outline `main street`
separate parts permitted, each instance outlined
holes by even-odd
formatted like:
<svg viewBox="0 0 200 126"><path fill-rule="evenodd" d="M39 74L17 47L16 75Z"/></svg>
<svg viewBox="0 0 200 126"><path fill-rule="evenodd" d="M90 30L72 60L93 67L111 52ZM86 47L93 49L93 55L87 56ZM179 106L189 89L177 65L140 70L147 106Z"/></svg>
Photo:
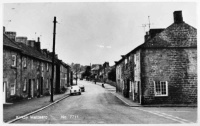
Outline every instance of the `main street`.
<svg viewBox="0 0 200 126"><path fill-rule="evenodd" d="M101 87L99 84L94 84L93 82L83 81L78 81L78 83L84 84L86 91L79 95L74 95L67 98L41 111L23 119L19 120L13 123L43 123L66 124L97 124L101 123L112 124L164 124L187 123L195 123L197 119L197 108L183 107L177 108L179 107L165 107L161 108L157 107L130 107L126 105L114 95L110 92L112 91Z"/></svg>

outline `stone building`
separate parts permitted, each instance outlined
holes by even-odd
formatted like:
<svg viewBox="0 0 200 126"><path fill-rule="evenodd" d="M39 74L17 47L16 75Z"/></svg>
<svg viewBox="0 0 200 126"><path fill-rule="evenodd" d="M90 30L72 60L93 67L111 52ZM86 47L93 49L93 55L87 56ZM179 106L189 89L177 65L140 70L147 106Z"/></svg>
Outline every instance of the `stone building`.
<svg viewBox="0 0 200 126"><path fill-rule="evenodd" d="M51 77L52 69L52 53L45 49L41 49L40 46L40 40L38 37L38 43L33 40L27 40L27 37L16 37L16 32L6 32L4 27L3 38L3 81L4 89L5 101L9 102L16 99L27 98L39 97L45 95L49 95L50 93L51 85L51 81L52 75ZM56 83L57 76L56 71L56 66L55 64L54 80L53 87L55 92L57 85L63 84L67 84L67 80L68 82L70 77L67 73L69 69L69 68L66 64L62 62L62 66L63 68L68 70L63 70L62 73L59 69L59 74L62 79L58 78L60 83ZM63 83L63 75L65 80Z"/></svg>
<svg viewBox="0 0 200 126"><path fill-rule="evenodd" d="M118 91L122 91L125 97L127 97L141 104L197 104L197 30L183 21L182 12L180 11L174 11L174 23L165 29L151 29L145 36L145 42L123 57L120 61L116 62L117 80L118 84ZM123 83L120 82L123 81Z"/></svg>

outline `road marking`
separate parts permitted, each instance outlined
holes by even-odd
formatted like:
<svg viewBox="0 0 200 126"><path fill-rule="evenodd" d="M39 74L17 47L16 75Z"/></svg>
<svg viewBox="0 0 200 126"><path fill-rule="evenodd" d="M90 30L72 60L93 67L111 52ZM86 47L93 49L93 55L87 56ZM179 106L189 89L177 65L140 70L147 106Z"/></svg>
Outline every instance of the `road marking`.
<svg viewBox="0 0 200 126"><path fill-rule="evenodd" d="M132 107L134 109L140 110L146 112L157 115L158 116L166 118L171 120L176 121L180 123L193 123L195 122L191 122L187 120L174 116L164 113L152 111L150 111L138 108Z"/></svg>

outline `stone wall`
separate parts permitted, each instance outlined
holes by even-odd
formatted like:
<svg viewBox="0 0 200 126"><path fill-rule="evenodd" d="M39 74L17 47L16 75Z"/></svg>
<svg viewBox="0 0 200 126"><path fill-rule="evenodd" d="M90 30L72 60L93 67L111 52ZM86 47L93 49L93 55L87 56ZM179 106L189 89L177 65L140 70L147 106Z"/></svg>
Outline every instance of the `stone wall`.
<svg viewBox="0 0 200 126"><path fill-rule="evenodd" d="M193 103L196 104L197 102L197 49L195 48L167 48L163 49L145 49L142 53L143 60L141 68L142 70L142 78L143 82L142 83L144 100L144 104L163 104L161 103L170 104L189 104ZM155 96L154 91L154 81L167 81L168 83L168 96Z"/></svg>

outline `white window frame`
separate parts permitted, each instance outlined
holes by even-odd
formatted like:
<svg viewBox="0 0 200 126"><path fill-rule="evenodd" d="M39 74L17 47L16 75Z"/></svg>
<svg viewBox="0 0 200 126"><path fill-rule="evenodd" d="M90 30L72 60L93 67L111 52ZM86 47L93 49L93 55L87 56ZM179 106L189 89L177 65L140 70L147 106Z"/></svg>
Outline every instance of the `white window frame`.
<svg viewBox="0 0 200 126"><path fill-rule="evenodd" d="M36 84L37 84L36 88L38 91L39 87L39 79L37 77Z"/></svg>
<svg viewBox="0 0 200 126"><path fill-rule="evenodd" d="M49 71L49 64L47 62L47 71Z"/></svg>
<svg viewBox="0 0 200 126"><path fill-rule="evenodd" d="M168 82L166 81L159 81L160 83L159 82L160 86L159 84L160 87L161 92L162 90L162 88L161 83L165 83L166 94L162 94L162 92L159 93L156 92L156 82L154 80L154 92L155 96L168 96Z"/></svg>
<svg viewBox="0 0 200 126"><path fill-rule="evenodd" d="M24 82L24 86L23 91L26 91L27 89L27 79L25 78Z"/></svg>
<svg viewBox="0 0 200 126"><path fill-rule="evenodd" d="M11 96L15 95L16 92L16 89L15 89L16 88L16 78L14 84L13 84L13 87L10 87L10 94ZM13 89L12 89L13 88Z"/></svg>
<svg viewBox="0 0 200 126"><path fill-rule="evenodd" d="M12 66L15 67L16 67L16 55L12 55Z"/></svg>
<svg viewBox="0 0 200 126"><path fill-rule="evenodd" d="M130 88L129 92L132 92L132 81L129 82Z"/></svg>
<svg viewBox="0 0 200 126"><path fill-rule="evenodd" d="M44 71L44 66L42 62L41 65L41 70Z"/></svg>

